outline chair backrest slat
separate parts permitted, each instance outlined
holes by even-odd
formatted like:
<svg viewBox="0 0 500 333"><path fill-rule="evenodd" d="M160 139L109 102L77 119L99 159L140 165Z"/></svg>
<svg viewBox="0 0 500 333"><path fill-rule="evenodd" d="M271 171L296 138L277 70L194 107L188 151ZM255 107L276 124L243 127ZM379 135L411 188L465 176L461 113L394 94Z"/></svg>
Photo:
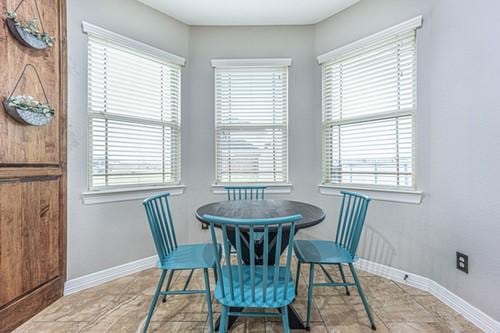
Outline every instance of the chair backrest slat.
<svg viewBox="0 0 500 333"><path fill-rule="evenodd" d="M293 248L294 247L289 245L288 248L288 253L286 258L287 262L286 261L286 266L289 267L291 266L291 261ZM286 270L285 273L285 286L284 293L286 296L288 289L288 283L290 278L290 270ZM294 240L295 228L295 224L293 224L289 233L289 244L293 244Z"/></svg>
<svg viewBox="0 0 500 333"><path fill-rule="evenodd" d="M223 245L225 256L225 263L228 265L229 269L229 273L230 279L229 284L231 297L234 299L234 294L233 277L233 273L231 260L230 251L230 246L228 242L224 242ZM227 225L222 225L222 230L223 238L226 239L228 238L227 229Z"/></svg>
<svg viewBox="0 0 500 333"><path fill-rule="evenodd" d="M221 288L223 296L233 302L248 303L263 302L272 303L278 301L278 295L284 299L288 296L286 292L282 295L278 291L284 279L285 283L291 282L290 270L295 229L295 223L303 218L300 214L285 217L265 219L233 219L207 215L202 218L210 224L212 243L215 249L218 243L217 234L214 229L219 226L222 230L221 240L226 255L225 267L217 263L217 268L219 279L218 283L222 286L229 287L230 292ZM233 233L236 252L236 263L231 265L229 256L230 240L231 233ZM259 241L264 240L262 258L256 256L256 246L259 246L255 236L257 232L263 234ZM287 257L284 265L280 265L282 246L289 249L282 254ZM244 252L242 248L243 242L248 249L246 260L250 262L245 263L243 259ZM238 292L239 296L235 297L234 282L239 285ZM269 268L269 263L271 259L275 260L273 266ZM233 276L233 270L237 272L237 276ZM262 281L260 281L260 274L262 274ZM285 290L289 292L287 286ZM227 273L223 274L222 270Z"/></svg>
<svg viewBox="0 0 500 333"><path fill-rule="evenodd" d="M168 220L170 224L171 236L175 247L176 249L178 245L177 242L176 235L174 231L173 221L171 211L170 205L168 204L167 197L162 198L164 199L168 214Z"/></svg>
<svg viewBox="0 0 500 333"><path fill-rule="evenodd" d="M370 201L370 198L354 192L341 191L342 199L337 229L337 232L335 240L337 244L348 250L351 255L355 256L364 224L368 205Z"/></svg>
<svg viewBox="0 0 500 333"><path fill-rule="evenodd" d="M219 252L218 254L219 249L216 234L214 228L210 228L212 243L213 254L215 258L219 258ZM216 260L216 271L219 277L220 275L221 277L221 264L220 260ZM223 297L226 297L226 291L223 284L221 286L220 284L221 290L221 294L222 292ZM225 256L225 249L223 245L222 251L224 254L224 258Z"/></svg>
<svg viewBox="0 0 500 333"><path fill-rule="evenodd" d="M263 301L266 302L267 296L268 272L269 258L269 226L265 224L264 229L263 242L264 242L262 255L263 257L263 282L262 286L263 294Z"/></svg>
<svg viewBox="0 0 500 333"><path fill-rule="evenodd" d="M255 302L255 247L253 246L249 246L250 250L250 265L251 269L250 272L251 288L252 298L252 302ZM254 227L252 224L250 227L250 240L249 244L254 244L255 239L254 234Z"/></svg>
<svg viewBox="0 0 500 333"><path fill-rule="evenodd" d="M143 202L155 245L160 261L164 262L170 253L177 248L177 244L174 226L169 201L169 193L164 193L159 195L155 195L148 198Z"/></svg>
<svg viewBox="0 0 500 333"><path fill-rule="evenodd" d="M148 221L152 233L155 246L155 247L160 258L166 256L165 250L162 243L160 239L161 238L154 235L160 234L159 233L158 228L160 227L155 223L156 219L152 216L152 212L150 207L146 206L145 208Z"/></svg>
<svg viewBox="0 0 500 333"><path fill-rule="evenodd" d="M237 262L238 275L239 283L240 294L241 300L239 300L243 302L245 301L244 296L243 283L244 279L242 263L242 257L241 238L241 234L239 226L235 226L235 232L236 230L235 238L236 236Z"/></svg>
<svg viewBox="0 0 500 333"><path fill-rule="evenodd" d="M170 233L168 232L169 226L168 219L164 213L162 199L161 197L157 200L153 200L152 203L154 210L155 215L159 221L167 221L164 223L159 223L159 229L161 236L162 241L166 247L168 253L170 253L174 248L173 244L170 240Z"/></svg>
<svg viewBox="0 0 500 333"><path fill-rule="evenodd" d="M274 251L275 255L274 264L274 271L273 292L273 297L274 301L276 301L277 293L277 287L279 274L280 260L280 253L282 237L283 226L279 224L277 235L275 247Z"/></svg>
<svg viewBox="0 0 500 333"><path fill-rule="evenodd" d="M360 202L359 198L355 197L354 197L352 201L352 208L350 209L350 213L348 222L343 240L343 244L347 247L349 247L349 244L352 238L352 231L356 223L357 219L358 210L360 206Z"/></svg>
<svg viewBox="0 0 500 333"><path fill-rule="evenodd" d="M224 188L227 193L227 200L231 201L232 200L264 200L264 191L268 188L265 186L225 186Z"/></svg>

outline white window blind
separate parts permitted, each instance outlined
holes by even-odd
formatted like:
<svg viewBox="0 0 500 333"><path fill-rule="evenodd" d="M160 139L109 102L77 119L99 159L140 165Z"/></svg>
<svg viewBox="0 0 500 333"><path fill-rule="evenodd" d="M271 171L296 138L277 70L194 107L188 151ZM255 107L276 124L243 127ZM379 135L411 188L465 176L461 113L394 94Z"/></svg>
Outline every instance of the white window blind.
<svg viewBox="0 0 500 333"><path fill-rule="evenodd" d="M288 65L264 66L215 66L215 100L216 122L216 183L285 183L288 179L288 69Z"/></svg>
<svg viewBox="0 0 500 333"><path fill-rule="evenodd" d="M369 38L369 42L360 47L345 47L346 52L337 52L322 64L323 146L323 184L374 186L415 189L415 122L416 100L416 27L394 33L385 32L378 38Z"/></svg>
<svg viewBox="0 0 500 333"><path fill-rule="evenodd" d="M181 69L179 64L173 63L139 49L130 48L116 43L109 39L105 39L89 34L88 45L88 98L89 120L89 177L90 189L169 184L178 184L180 180L180 97Z"/></svg>

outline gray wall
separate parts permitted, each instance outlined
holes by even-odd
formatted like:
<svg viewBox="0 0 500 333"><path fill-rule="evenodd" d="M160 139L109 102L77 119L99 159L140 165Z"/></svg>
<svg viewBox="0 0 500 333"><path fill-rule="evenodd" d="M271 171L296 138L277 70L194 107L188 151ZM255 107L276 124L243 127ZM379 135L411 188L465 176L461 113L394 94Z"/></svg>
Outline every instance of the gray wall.
<svg viewBox="0 0 500 333"><path fill-rule="evenodd" d="M375 233L383 236L395 253L390 265L431 278L495 318L500 320L500 304L497 297L491 297L491 287L500 281L500 260L498 243L500 212L498 197L499 178L496 174L500 160L497 147L500 142L500 101L499 97L500 77L500 22L498 18L500 2L495 0L484 0L476 2L449 0L434 1L430 0L365 0L316 26L315 45L317 55L418 15L424 15L423 28L418 31L418 104L417 133L418 185L425 193L424 203L418 206L396 205L388 203L380 204L369 212L369 224ZM470 273L467 275L456 270L454 261L456 249L469 254ZM374 251L365 245L364 256L373 259Z"/></svg>
<svg viewBox="0 0 500 333"><path fill-rule="evenodd" d="M360 253L363 257L431 278L495 318L500 320L500 305L490 294L490 286L500 278L500 262L494 237L500 235L500 207L495 201L495 191L499 182L495 174L499 160L495 147L499 142L500 101L497 97L500 84L499 23L496 17L500 10L497 0L482 0L480 6L464 0L365 0L315 26L271 27L187 27L132 0L85 1L69 0L68 23L69 47L69 112L68 271L69 279L149 256L154 253L140 201L86 206L81 203L81 193L86 190L86 41L79 24L85 20L185 57L188 61L183 74L182 142L182 177L187 189L184 195L171 198L180 241L193 242L209 239L192 216L197 206L222 198L211 193L210 186L214 180L214 123L213 70L210 66L210 59L241 57L291 57L293 62L290 71L290 181L294 186L292 194L283 197L315 203L326 210L328 219L316 227L301 232L303 237L326 238L334 236L339 199L335 197L319 195L316 185L321 181L321 129L320 72L315 60L317 55L418 15L424 15L424 26L418 33L417 184L425 194L422 205L375 202L370 207ZM465 275L454 268L455 250L460 250L470 255L470 275Z"/></svg>
<svg viewBox="0 0 500 333"><path fill-rule="evenodd" d="M85 21L187 58L189 51L189 28L185 25L141 4L135 0L68 0L68 126L68 279L70 279L152 255L154 251L140 201L87 206L83 205L80 194L87 190L87 40L87 36L82 33L81 22ZM183 87L188 86L188 73L186 68L183 73ZM187 95L183 95L183 113L189 105Z"/></svg>

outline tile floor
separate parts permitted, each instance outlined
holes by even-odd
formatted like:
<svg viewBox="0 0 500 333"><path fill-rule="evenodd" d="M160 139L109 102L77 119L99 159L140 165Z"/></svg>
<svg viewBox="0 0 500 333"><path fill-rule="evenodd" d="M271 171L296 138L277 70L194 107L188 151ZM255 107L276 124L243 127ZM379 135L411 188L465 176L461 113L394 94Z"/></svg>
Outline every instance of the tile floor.
<svg viewBox="0 0 500 333"><path fill-rule="evenodd" d="M151 296L154 292L159 275L159 269L151 269L67 296L59 300L16 330L15 333L26 332L46 333L71 332L139 332L147 312ZM481 331L450 308L428 293L364 272L358 271L376 321L377 333L392 332L479 332ZM343 288L315 288L311 332L319 333L328 332L371 332L365 312L356 291L351 289L351 296L346 296ZM153 317L149 332L207 332L207 315L204 294L190 296L170 296L167 303L160 303ZM278 318L253 318L245 319L239 318L230 332L281 332L281 323ZM306 274L308 267L304 264L297 298L293 304L298 312L305 317L306 295ZM174 276L173 288L182 288L188 272L177 272ZM193 277L190 288L203 288L202 272L198 271ZM317 281L326 279L320 270L316 273ZM215 317L218 317L220 308L214 300ZM339 276L336 267L328 268L335 276Z"/></svg>

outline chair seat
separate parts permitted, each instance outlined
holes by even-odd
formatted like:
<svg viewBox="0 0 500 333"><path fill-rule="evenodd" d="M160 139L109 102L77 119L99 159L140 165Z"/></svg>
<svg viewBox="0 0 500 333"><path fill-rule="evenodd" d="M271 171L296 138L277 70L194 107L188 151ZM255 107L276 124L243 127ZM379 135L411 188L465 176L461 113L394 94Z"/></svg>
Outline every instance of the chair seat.
<svg viewBox="0 0 500 333"><path fill-rule="evenodd" d="M206 268L211 268L215 267L216 261L216 257L213 252L213 244L191 244L189 245L181 245L171 252L163 262L158 261L158 267L162 269L171 270L169 269L176 270ZM220 258L221 248L220 244L218 244L219 259Z"/></svg>
<svg viewBox="0 0 500 333"><path fill-rule="evenodd" d="M274 266L267 266L266 299L264 300L263 286L264 266L255 266L255 300L252 299L251 273L250 266L241 266L243 274L243 298L240 288L239 275L237 266L231 266L232 277L234 293L234 301L231 297L230 286L230 274L229 266L222 266L222 272L223 278L219 280L215 290L215 296L218 301L225 306L236 307L274 308L288 305L295 299L295 291L293 279L289 269L283 266L279 267L276 292L276 298L274 298L274 289L273 284L274 280ZM226 297L223 297L221 285L222 280L224 284L224 289ZM285 275L288 269L288 285L285 285Z"/></svg>
<svg viewBox="0 0 500 333"><path fill-rule="evenodd" d="M294 243L295 254L300 261L306 263L328 264L345 263L352 263L356 261L358 257L353 257L347 250L332 241L318 240L296 240Z"/></svg>

